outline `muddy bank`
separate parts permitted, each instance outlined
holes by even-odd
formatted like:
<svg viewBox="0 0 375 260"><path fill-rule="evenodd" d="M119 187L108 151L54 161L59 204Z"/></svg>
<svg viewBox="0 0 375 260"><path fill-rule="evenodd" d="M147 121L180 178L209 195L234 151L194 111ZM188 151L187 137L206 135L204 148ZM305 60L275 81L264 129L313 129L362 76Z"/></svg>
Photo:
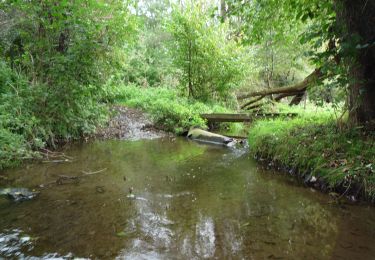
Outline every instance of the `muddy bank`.
<svg viewBox="0 0 375 260"><path fill-rule="evenodd" d="M145 113L137 109L121 106L113 106L111 109L112 115L110 120L107 126L99 129L98 130L95 137L101 139L116 139L129 140L152 139L164 137L170 135L170 134L155 127L150 117Z"/></svg>
<svg viewBox="0 0 375 260"><path fill-rule="evenodd" d="M369 203L373 204L375 201L366 195L363 185L357 182L353 182L349 183L344 181L340 183L333 187L322 177L314 174L309 171L302 171L295 167L291 167L280 162L266 157L262 157L260 154L256 154L254 158L261 166L263 168L267 170L273 170L278 173L285 174L292 176L298 180L302 184L306 186L327 194L334 200L339 202L340 201L345 200L352 203Z"/></svg>

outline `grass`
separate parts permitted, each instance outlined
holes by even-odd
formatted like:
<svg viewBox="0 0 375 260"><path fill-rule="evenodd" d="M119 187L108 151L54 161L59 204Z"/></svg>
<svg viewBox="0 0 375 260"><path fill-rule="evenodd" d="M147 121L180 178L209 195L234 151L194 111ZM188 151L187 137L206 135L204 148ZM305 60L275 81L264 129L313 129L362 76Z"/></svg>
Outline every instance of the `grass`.
<svg viewBox="0 0 375 260"><path fill-rule="evenodd" d="M165 87L153 88L141 88L137 86L122 86L116 99L116 103L127 106L141 109L147 112L151 116L155 123L164 129L179 134L187 130L192 126L206 127L206 122L200 116L201 113L226 112L229 110L219 105L211 105L188 99L188 98L179 96L177 90Z"/></svg>
<svg viewBox="0 0 375 260"><path fill-rule="evenodd" d="M375 201L375 137L374 133L365 132L358 128L339 128L336 123L332 110L328 109L321 109L313 110L309 109L300 116L293 119L279 119L258 121L251 129L249 135L249 140L252 154L270 160L274 161L289 168L297 169L300 175L310 174L323 180L331 190L356 189L369 200Z"/></svg>

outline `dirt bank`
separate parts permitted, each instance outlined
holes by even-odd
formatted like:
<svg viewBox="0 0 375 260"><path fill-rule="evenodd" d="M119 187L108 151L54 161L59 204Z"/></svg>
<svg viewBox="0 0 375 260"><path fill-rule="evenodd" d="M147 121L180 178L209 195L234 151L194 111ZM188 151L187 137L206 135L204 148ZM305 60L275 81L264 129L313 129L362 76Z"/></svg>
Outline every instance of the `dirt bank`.
<svg viewBox="0 0 375 260"><path fill-rule="evenodd" d="M111 109L113 114L107 126L102 128L98 129L96 137L100 139L118 139L129 140L152 139L159 138L169 136L169 134L165 132L155 128L151 119L148 115L141 111L140 110L122 106L113 106Z"/></svg>

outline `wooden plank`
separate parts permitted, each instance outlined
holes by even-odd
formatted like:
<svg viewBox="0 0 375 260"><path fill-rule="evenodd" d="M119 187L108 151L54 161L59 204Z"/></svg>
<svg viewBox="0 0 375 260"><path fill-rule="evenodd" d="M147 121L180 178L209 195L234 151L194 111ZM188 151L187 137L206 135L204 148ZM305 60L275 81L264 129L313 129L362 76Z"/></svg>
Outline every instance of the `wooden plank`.
<svg viewBox="0 0 375 260"><path fill-rule="evenodd" d="M213 114L201 114L201 117L205 119L210 122L251 122L257 119L258 118L266 118L287 117L294 117L298 115L299 114L293 113L250 113L230 114L217 113Z"/></svg>

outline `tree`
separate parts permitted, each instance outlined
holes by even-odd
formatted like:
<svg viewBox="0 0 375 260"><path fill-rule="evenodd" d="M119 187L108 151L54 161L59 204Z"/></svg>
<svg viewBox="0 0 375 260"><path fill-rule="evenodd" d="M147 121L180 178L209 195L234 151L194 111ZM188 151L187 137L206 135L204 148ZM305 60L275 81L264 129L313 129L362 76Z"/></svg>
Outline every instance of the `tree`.
<svg viewBox="0 0 375 260"><path fill-rule="evenodd" d="M132 35L133 25L127 2L120 0L109 1L105 0L97 1L92 0L62 1L47 0L17 1L6 0L0 2L0 23L4 19L8 26L0 28L0 33L4 35L0 40L0 58L12 69L12 73L22 75L22 84L11 84L23 89L14 88L6 92L7 96L22 94L23 101L31 105L18 111L29 112L38 124L32 131L33 139L36 135L52 145L59 139L77 138L81 135L90 133L95 130L95 126L105 118L104 108L101 104L106 97L105 84L119 64L119 51ZM16 129L18 134L24 130ZM24 121L21 125L27 125ZM9 124L6 128L12 128Z"/></svg>
<svg viewBox="0 0 375 260"><path fill-rule="evenodd" d="M169 16L171 11L171 5L170 0L151 0L149 1L139 1L136 6L138 22L138 35L137 40L125 46L126 54L126 58L124 62L124 67L122 71L119 75L126 84L133 83L140 86L147 87L168 86L173 87L178 84L177 72L173 67L171 55L168 51L168 46L171 36L164 28L163 23L167 16Z"/></svg>
<svg viewBox="0 0 375 260"><path fill-rule="evenodd" d="M167 27L172 36L171 50L175 65L182 71L181 83L186 86L188 95L193 98L205 101L215 99L227 99L229 90L238 85L243 77L245 71L241 56L243 50L239 44L233 40L227 39L227 24L222 24L208 18L206 8L199 3L190 5L186 5L184 9L174 8L171 20L167 22Z"/></svg>
<svg viewBox="0 0 375 260"><path fill-rule="evenodd" d="M346 0L340 0L341 6L338 12L338 22L341 20L345 22L346 28L346 32L339 35L343 42L342 44L349 44L350 47L356 47L355 58L348 61L353 63L349 65L349 75L353 80L350 85L349 92L349 104L350 118L353 123L361 124L375 120L375 14L375 2L363 0L354 1ZM354 46L350 44L350 38L358 36L359 42Z"/></svg>
<svg viewBox="0 0 375 260"><path fill-rule="evenodd" d="M251 43L260 41L271 27L277 35L285 36L292 27L302 23L309 23L310 25L303 35L300 40L313 46L314 51L310 52L310 58L316 66L316 71L320 71L326 78L335 83L337 87L348 87L348 105L350 122L357 124L363 124L375 120L375 102L373 102L375 95L375 61L374 40L375 20L374 16L375 6L374 1L361 0L357 1L343 0L323 0L285 0L281 1L269 0L257 0L249 2L238 2L233 0L228 3L232 6L229 10L234 10L231 15L243 17L246 23L242 28ZM277 93L277 88L272 92ZM296 96L301 92L296 91Z"/></svg>

